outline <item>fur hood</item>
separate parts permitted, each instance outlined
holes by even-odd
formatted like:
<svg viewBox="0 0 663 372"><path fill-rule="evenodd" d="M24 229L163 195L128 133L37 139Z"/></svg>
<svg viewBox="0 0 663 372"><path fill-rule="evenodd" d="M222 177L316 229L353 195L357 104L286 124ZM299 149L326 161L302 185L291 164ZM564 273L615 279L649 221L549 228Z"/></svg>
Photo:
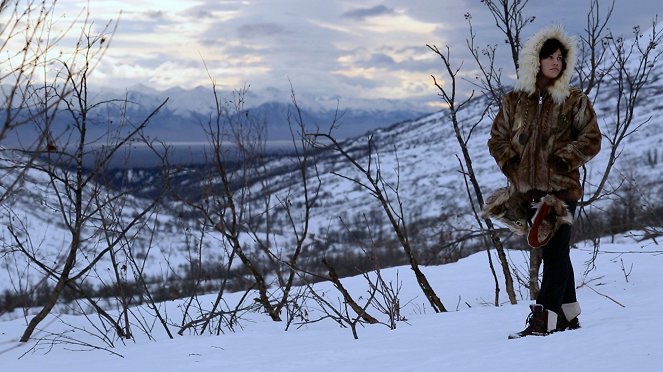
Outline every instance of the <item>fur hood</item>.
<svg viewBox="0 0 663 372"><path fill-rule="evenodd" d="M573 74L576 62L576 42L575 38L565 33L562 27L557 25L544 28L528 39L520 53L518 76L514 90L524 92L530 95L536 93L536 77L540 67L539 52L546 40L553 38L558 40L567 48L568 52L566 58L566 68L562 74L548 90L552 97L555 103L560 104L570 95L570 81Z"/></svg>

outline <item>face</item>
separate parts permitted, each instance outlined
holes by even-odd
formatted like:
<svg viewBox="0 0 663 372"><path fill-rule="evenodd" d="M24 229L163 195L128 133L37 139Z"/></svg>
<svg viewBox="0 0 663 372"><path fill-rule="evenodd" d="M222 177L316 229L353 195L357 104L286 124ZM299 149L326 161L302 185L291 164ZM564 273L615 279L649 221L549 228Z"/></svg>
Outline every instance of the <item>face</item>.
<svg viewBox="0 0 663 372"><path fill-rule="evenodd" d="M551 55L540 60L540 68L541 74L545 77L549 79L554 79L558 77L562 70L563 62L563 57L561 52L559 49Z"/></svg>

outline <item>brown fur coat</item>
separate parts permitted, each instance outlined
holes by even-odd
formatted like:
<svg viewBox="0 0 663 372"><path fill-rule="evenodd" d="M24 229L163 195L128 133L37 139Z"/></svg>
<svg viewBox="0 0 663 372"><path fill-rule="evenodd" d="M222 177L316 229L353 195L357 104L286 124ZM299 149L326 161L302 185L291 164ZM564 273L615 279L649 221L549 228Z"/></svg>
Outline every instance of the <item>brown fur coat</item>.
<svg viewBox="0 0 663 372"><path fill-rule="evenodd" d="M591 159L599 152L601 145L601 135L597 122L596 115L588 98L581 90L570 88L569 83L574 70L576 50L575 41L564 33L560 27L551 27L542 30L528 40L521 53L519 61L520 66L518 80L514 89L504 97L500 110L493 123L488 144L490 153L517 192L523 194L535 190L545 194L550 193L566 201L576 201L582 197L582 188L580 182L579 168ZM556 38L568 48L567 66L558 79L540 97L536 87L536 76L539 70L539 61L538 52L545 41L550 38Z"/></svg>

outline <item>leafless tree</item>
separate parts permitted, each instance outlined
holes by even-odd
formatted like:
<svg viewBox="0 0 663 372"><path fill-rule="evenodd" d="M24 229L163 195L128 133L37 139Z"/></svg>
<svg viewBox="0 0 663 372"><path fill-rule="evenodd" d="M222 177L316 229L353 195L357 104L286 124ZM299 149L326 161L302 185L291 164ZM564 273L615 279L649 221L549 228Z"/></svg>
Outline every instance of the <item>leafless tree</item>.
<svg viewBox="0 0 663 372"><path fill-rule="evenodd" d="M165 102L142 122L131 126L108 126L104 145L95 149L93 144L101 139L91 138L88 131L91 127L94 110L110 102L95 102L88 96L88 80L92 70L105 51L113 31L110 25L93 35L85 28L75 54L70 60L62 60L63 75L73 92L62 101L66 108L70 127L53 139L55 148L42 160L33 164L31 168L48 176L49 195L44 202L54 211L69 234L68 245L55 260L46 260L35 255L29 239L14 225L8 226L17 247L35 267L55 283L48 299L41 310L30 320L20 340L24 342L28 341L37 327L57 304L65 288L73 289L79 296L87 300L105 320L110 321L119 337L130 337L127 320L123 326L109 315L82 288L83 283L96 269L98 263L108 255L112 258L122 244L126 244L132 231L142 225L143 220L157 204L157 199L138 209L132 209L133 213L128 216L129 211L117 209L117 201L127 196L126 192L109 193L100 182L100 174L106 170L112 158L128 144L137 139L139 134ZM115 215L124 214L122 219L107 218L111 213ZM91 171L86 171L86 164L90 160Z"/></svg>
<svg viewBox="0 0 663 372"><path fill-rule="evenodd" d="M521 35L526 26L532 23L536 17L527 15L523 12L529 0L481 0L494 19L496 28L504 35L504 40L510 50L510 59L513 63L514 71L518 72L518 58L522 41ZM477 86L481 92L490 98L488 109L499 106L506 89L502 79L502 68L496 65L498 46L494 45L478 46L476 38L476 34L471 23L472 17L470 13L466 13L465 17L469 26L469 39L466 40L467 46L481 74L478 78L478 82L468 79L470 83Z"/></svg>
<svg viewBox="0 0 663 372"><path fill-rule="evenodd" d="M138 324L147 336L151 337L150 325L143 321L144 317L138 314L143 310L138 306L138 298L146 300L148 307L159 321L168 336L173 338L164 316L156 303L146 282L145 263L149 259L157 228L160 206L163 194L156 195L150 202L134 197L145 185L130 187L120 186L120 191L111 182L102 161L101 167L93 170L95 174L94 182L100 191L92 193L97 214L99 237L106 245L112 273L111 277L107 279L97 274L99 280L106 286L114 289L119 324L123 327L122 337L128 339L132 337L133 332L131 328L132 321ZM117 133L108 138L122 139L121 134ZM125 105L120 118L127 117ZM139 127L144 127L149 121L144 121ZM128 152L124 155L130 157L132 153ZM138 136L148 143L144 136ZM117 146L111 141L111 148ZM137 255L143 258L138 259Z"/></svg>
<svg viewBox="0 0 663 372"><path fill-rule="evenodd" d="M464 174L470 180L473 190L473 195L468 195L476 219L478 220L480 228L483 230L483 225L479 219L472 196L474 196L478 205L483 205L483 195L480 186L473 168L471 155L468 148L468 143L474 130L482 120L487 110L487 108L477 121L471 124L470 130L466 130L459 121L458 114L467 104L471 102L474 95L473 93L461 103L457 103L456 96L456 79L461 67L453 68L450 59L450 50L448 46L444 52L435 46L428 45L428 47L440 57L444 65L444 69L449 80L449 84L445 87L433 76L434 83L440 92L439 94L447 105L450 119L452 125L463 156L461 167L465 169ZM497 251L505 281L505 285L508 297L511 304L517 303L515 292L513 286L513 281L504 248L500 239L490 219L485 217L483 221L486 225L490 237L493 245ZM468 133L463 137L463 132ZM496 293L500 292L496 287Z"/></svg>
<svg viewBox="0 0 663 372"><path fill-rule="evenodd" d="M650 77L652 71L659 61L663 51L660 44L663 40L663 31L657 28L658 22L654 20L651 28L646 36L640 26L634 26L632 38L628 39L610 34L600 34L596 36L602 40L603 49L599 53L609 53L610 61L600 75L606 78L610 83L609 87L612 97L616 97L616 105L614 109L614 116L603 120L607 125L603 127L603 133L609 144L609 157L601 178L592 194L582 200L579 206L586 206L591 204L613 190L605 190L612 169L624 148L623 141L634 134L645 125L651 121L651 117L639 122L635 121L637 111L647 87L651 82ZM598 97L602 80L591 85L589 81L586 90ZM589 64L590 73L583 74L592 76L595 62ZM582 41L592 39L587 38Z"/></svg>
<svg viewBox="0 0 663 372"><path fill-rule="evenodd" d="M614 9L614 0L611 4L604 15L601 14L599 1L592 1L590 5L590 10L587 15L587 21L585 26L584 33L580 35L581 42L579 48L579 57L575 68L578 79L578 85L587 95L594 90L595 98L599 91L601 86L607 76L607 71L614 66L614 61L605 60L608 55L607 39L609 31L608 24Z"/></svg>
<svg viewBox="0 0 663 372"><path fill-rule="evenodd" d="M500 289L499 282L493 262L490 248L486 249L490 269L495 283L495 296L494 305L499 306L500 301L499 297ZM457 156L460 168L465 180L465 188L468 196L468 200L473 201L472 192L467 178L472 178L465 168L461 159ZM483 231L483 226L476 204L471 202L471 207L475 220L481 229ZM490 247L489 243L487 242L485 234L482 232L482 239L483 237L485 247ZM504 255L504 250L500 240L500 244L495 245L501 247L501 254ZM493 226L487 224L489 229L495 230ZM494 233L490 233L492 238ZM497 257L500 257L499 252ZM513 290L513 283L511 287ZM500 258L500 262L503 262ZM504 266L502 266L504 272Z"/></svg>
<svg viewBox="0 0 663 372"><path fill-rule="evenodd" d="M651 73L658 64L663 53L661 46L663 34L659 27L657 17L654 17L650 29L643 29L638 25L634 26L630 38L612 33L608 27L614 8L614 0L602 15L599 0L592 0L584 33L581 37L581 49L580 62L576 68L578 83L595 103L607 94L615 104L605 108L613 115L601 118L603 136L610 146L601 151L609 151L608 159L599 177L599 181L591 179L585 171L582 178L582 184L594 189L579 202L581 218L588 216L584 209L602 199L610 198L621 204L618 195L623 187L627 188L633 183L624 177L620 177L615 184L610 184L613 169L626 144L625 140L634 135L644 126L652 123L652 116L636 121L640 105L647 96L647 91L653 81ZM595 258L600 245L595 244L594 249ZM593 267L594 263L592 259L587 267Z"/></svg>
<svg viewBox="0 0 663 372"><path fill-rule="evenodd" d="M30 163L42 153L53 150L53 144L48 134L62 99L71 91L63 74L68 73L62 69L53 69L53 60L57 57L56 48L65 46L60 44L65 37L76 31L71 29L75 22L55 26L52 19L55 12L56 1L13 1L5 0L0 2L0 15L3 19L0 23L0 64L3 68L0 72L0 166L3 172L3 179L0 185L0 203L7 199L15 188L21 181ZM19 141L20 136L15 134L19 129L34 134Z"/></svg>
<svg viewBox="0 0 663 372"><path fill-rule="evenodd" d="M256 159L264 147L264 127L247 114L244 108L244 91L236 91L234 98L224 103L218 93L215 81L211 78L216 110L210 117L205 129L210 145L208 161L210 165L208 172L202 176L204 184L201 197L193 197L175 192L175 197L197 213L203 224L221 234L222 249L225 245L229 262L236 257L240 260L243 266L253 278L258 294L258 301L270 317L277 322L281 318L275 310L270 298L268 283L262 270L243 241L243 236L249 238L246 227L249 217L249 203L252 196L250 188ZM225 288L221 287L210 314L217 314ZM211 318L203 324L203 330L207 327Z"/></svg>
<svg viewBox="0 0 663 372"><path fill-rule="evenodd" d="M290 295L298 270L298 261L306 244L310 243L309 233L311 214L319 194L322 183L319 176L317 165L317 159L313 154L316 144L312 138L306 136L306 125L304 121L301 108L297 102L294 91L291 87L291 97L294 110L288 120L290 127L292 144L295 152L294 159L299 175L298 179L301 183L302 190L295 194L289 189L284 196L277 196L279 204L285 212L291 231L295 238L294 250L288 253L288 258L286 264L287 279L283 280L278 269L279 286L282 290L282 295L275 308L279 314L290 299ZM294 210L291 200L294 196L303 198L302 210L298 213ZM278 259L283 262L283 257ZM255 239L259 237L254 234Z"/></svg>
<svg viewBox="0 0 663 372"><path fill-rule="evenodd" d="M384 278L380 269L376 268L373 272L375 278L373 279L370 273L364 273L363 275L369 285L369 288L376 291L373 302L371 303L372 307L385 315L387 320L384 324L391 329L396 329L398 322L402 322L407 321L406 317L402 315L401 311L408 303L401 304L400 293L402 288L402 284L397 273L395 278L396 284L392 281L387 282Z"/></svg>
<svg viewBox="0 0 663 372"><path fill-rule="evenodd" d="M305 136L305 124L293 90L291 95L294 109L288 117L294 154L289 158L293 163L285 166L297 170L298 177L274 185L273 163L269 163L265 156L266 136L266 123L248 113L244 106L245 91L237 91L232 99L225 102L218 96L214 79L211 79L217 110L206 127L206 132L210 142L211 173L202 178L207 179L202 200L193 200L183 195L176 196L202 217L204 223L222 236L222 244L227 246L228 265L237 257L253 280L253 286L258 292L257 301L274 321L280 321L283 308L287 308L295 281L299 276L298 260L309 241L309 221L321 185L313 152L314 144L310 138ZM281 247L274 237L277 232L272 230L273 221L280 217L285 217L285 228L294 238L294 246ZM217 308L221 304L224 290L223 286L218 293L210 314L218 313ZM203 332L211 318L205 314L206 322L188 321L189 326L201 324ZM301 199L302 203L292 204L294 199Z"/></svg>
<svg viewBox="0 0 663 372"><path fill-rule="evenodd" d="M495 20L496 26L503 35L510 50L510 59L513 63L514 72L518 73L518 59L522 42L521 35L526 26L532 23L536 17L525 14L525 8L529 0L502 0L496 1L487 0L482 1ZM499 106L505 93L501 80L501 69L495 67L496 55L496 47L487 46L484 53L487 59L479 58L475 44L475 36L471 22L471 15L465 17L468 21L470 36L468 46L474 57L476 63L484 75L479 77L481 92L491 98L487 107L489 117L494 117L494 108ZM542 257L541 250L530 250L530 256L529 285L531 298L535 298L539 288L538 279L538 273Z"/></svg>
<svg viewBox="0 0 663 372"><path fill-rule="evenodd" d="M518 59L521 46L521 34L524 28L535 20L535 17L525 15L524 10L529 0L482 0L481 2L487 7L494 19L496 26L506 38L505 42L509 45L512 60L516 71L518 70Z"/></svg>
<svg viewBox="0 0 663 372"><path fill-rule="evenodd" d="M328 269L328 279L332 282L343 298L343 302L355 312L357 316L365 322L371 324L375 324L379 322L376 318L370 315L366 310L368 306L373 300L377 291L377 287L372 285L370 298L367 302L366 306L362 307L356 302L342 283L333 265L324 257L322 260L323 265Z"/></svg>
<svg viewBox="0 0 663 372"><path fill-rule="evenodd" d="M404 206L400 196L399 174L396 175L396 181L392 185L385 179L381 169L380 156L373 141L373 137L369 136L367 140L368 152L367 164L363 165L330 133L335 129L333 125L329 133L312 133L311 136L324 139L330 143L332 148L337 152L351 165L353 170L357 171L361 178L355 178L335 172L336 175L358 185L379 203L388 219L393 231L397 238L415 275L417 282L433 309L437 312L446 312L447 310L421 270L408 234L408 226L405 219Z"/></svg>
<svg viewBox="0 0 663 372"><path fill-rule="evenodd" d="M344 286L339 278L333 265L324 258L322 263L328 268L329 279L343 297L335 299L326 292L314 289L311 284L307 284L308 292L313 300L318 304L319 310L324 314L316 319L307 319L305 324L309 324L319 322L326 319L331 319L343 327L350 327L354 338L358 340L357 326L365 323L372 324L376 324L380 322L368 313L367 308L375 302L375 297L378 291L378 286L369 286L369 291L368 296L363 306L358 304ZM349 310L352 309L352 314Z"/></svg>

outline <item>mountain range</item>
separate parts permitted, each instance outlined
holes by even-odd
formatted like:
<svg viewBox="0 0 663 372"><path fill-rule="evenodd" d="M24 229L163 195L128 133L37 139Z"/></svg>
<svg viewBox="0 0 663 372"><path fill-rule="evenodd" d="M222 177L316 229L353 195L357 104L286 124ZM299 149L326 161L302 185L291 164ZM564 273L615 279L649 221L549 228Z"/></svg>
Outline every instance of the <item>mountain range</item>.
<svg viewBox="0 0 663 372"><path fill-rule="evenodd" d="M167 99L165 104L150 121L144 133L147 137L175 145L208 143L205 131L209 122L215 118L217 110L214 92L211 88L199 87L187 90L179 87L161 91L142 85L136 85L124 91L105 90L89 93L89 105L99 105L89 112L88 137L102 139L110 126L123 122L134 125L142 122ZM297 97L302 119L310 130L328 131L335 119L335 134L340 138L349 138L358 136L384 126L432 113L430 108L406 105L385 99L354 101L343 105L340 100L336 101L338 107L333 105L333 98ZM290 123L295 124L295 107L286 91L280 96L273 94L274 100L267 101L248 90L241 93L234 91L217 91L219 103L225 110L223 115L233 116L244 115L250 116L254 121L264 124L266 141L275 144L291 141ZM62 108L57 114L51 128L53 138L64 143L67 136L63 134L72 122L71 115ZM4 146L16 146L20 143L31 143L38 134L33 127L25 125L14 131L4 142Z"/></svg>

